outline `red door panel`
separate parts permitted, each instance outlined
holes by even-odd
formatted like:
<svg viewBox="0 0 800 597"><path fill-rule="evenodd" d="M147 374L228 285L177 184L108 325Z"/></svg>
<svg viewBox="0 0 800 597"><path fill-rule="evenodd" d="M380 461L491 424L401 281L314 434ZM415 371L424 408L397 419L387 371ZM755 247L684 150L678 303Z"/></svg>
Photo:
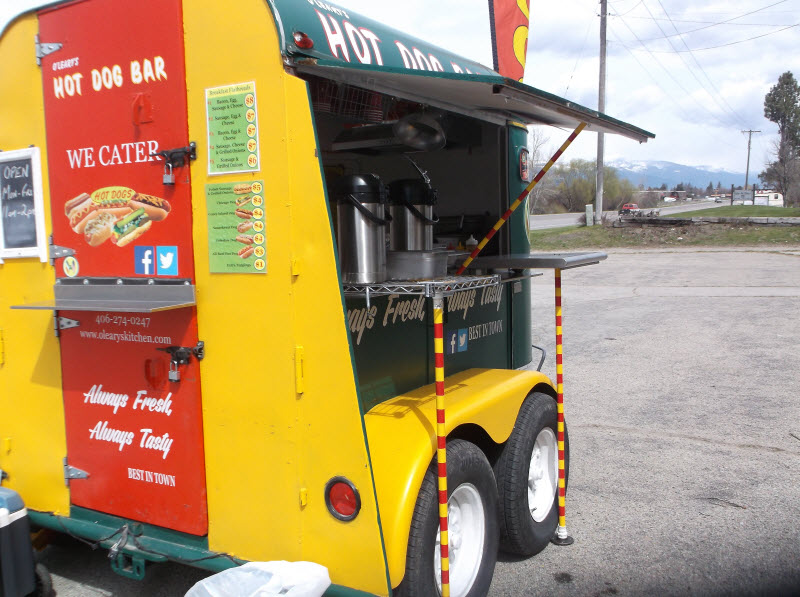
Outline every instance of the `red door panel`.
<svg viewBox="0 0 800 597"><path fill-rule="evenodd" d="M63 382L69 465L89 473L89 478L70 482L71 502L76 505L199 535L206 534L207 523L203 444L197 360L192 356L188 364L179 366L180 382L168 381L171 355L158 349L170 346L195 346L197 333L192 308L147 314L61 311L59 315L79 322L78 327L62 330Z"/></svg>
<svg viewBox="0 0 800 597"><path fill-rule="evenodd" d="M153 153L188 146L186 95L181 4L180 0L83 0L40 12L40 41L64 45L42 61L54 243L75 250L74 261L58 262L56 276L194 279L189 165L174 169L175 185L163 185L164 162ZM172 346L194 347L197 343L196 309L186 308L151 314L107 312L98 304L98 311L62 312L58 315L80 322L80 326L62 331L61 344L68 456L69 464L89 473L89 478L70 482L72 504L199 535L207 533L207 519L199 369L195 357L180 367L180 382L167 380L170 355L157 349Z"/></svg>

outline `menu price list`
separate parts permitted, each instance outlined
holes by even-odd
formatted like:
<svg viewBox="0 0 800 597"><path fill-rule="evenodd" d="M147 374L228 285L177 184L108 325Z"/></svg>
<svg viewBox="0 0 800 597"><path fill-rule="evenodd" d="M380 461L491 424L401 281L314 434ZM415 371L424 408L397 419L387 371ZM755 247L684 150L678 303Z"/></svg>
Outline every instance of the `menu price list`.
<svg viewBox="0 0 800 597"><path fill-rule="evenodd" d="M205 89L208 129L208 175L218 174L259 171L260 167L260 154L258 140L258 128L255 83L250 82Z"/></svg>
<svg viewBox="0 0 800 597"><path fill-rule="evenodd" d="M267 273L266 237L264 188L263 181L210 184L206 185L206 202L208 210L209 260L211 273Z"/></svg>

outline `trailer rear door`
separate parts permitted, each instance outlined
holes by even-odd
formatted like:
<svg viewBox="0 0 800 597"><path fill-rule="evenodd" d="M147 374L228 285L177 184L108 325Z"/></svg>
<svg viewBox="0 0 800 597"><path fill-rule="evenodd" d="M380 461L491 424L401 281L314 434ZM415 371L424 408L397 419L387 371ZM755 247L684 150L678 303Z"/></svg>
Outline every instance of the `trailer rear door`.
<svg viewBox="0 0 800 597"><path fill-rule="evenodd" d="M77 282L75 310L59 310L68 459L74 479L70 481L71 504L198 535L207 533L207 516L199 371L196 354L164 352L169 347L195 348L198 344L195 307L171 305L149 299L163 295L163 288L194 288L191 199L188 152L158 153L188 147L187 114L181 0L139 0L135 2L83 0L40 12L40 42L62 46L42 59L54 244L75 253L56 262L57 292ZM177 161L171 173L163 160L169 155Z"/></svg>

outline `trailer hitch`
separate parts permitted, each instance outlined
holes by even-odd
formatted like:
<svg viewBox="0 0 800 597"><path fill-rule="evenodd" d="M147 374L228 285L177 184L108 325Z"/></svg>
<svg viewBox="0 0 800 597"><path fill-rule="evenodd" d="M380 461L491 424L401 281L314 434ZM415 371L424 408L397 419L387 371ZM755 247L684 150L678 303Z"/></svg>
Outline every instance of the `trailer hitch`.
<svg viewBox="0 0 800 597"><path fill-rule="evenodd" d="M176 382L180 382L181 377L180 374L179 366L188 364L193 355L199 361L203 359L205 355L203 341L199 341L195 347L170 346L162 348L158 348L157 350L169 353L171 357L168 375L169 381Z"/></svg>

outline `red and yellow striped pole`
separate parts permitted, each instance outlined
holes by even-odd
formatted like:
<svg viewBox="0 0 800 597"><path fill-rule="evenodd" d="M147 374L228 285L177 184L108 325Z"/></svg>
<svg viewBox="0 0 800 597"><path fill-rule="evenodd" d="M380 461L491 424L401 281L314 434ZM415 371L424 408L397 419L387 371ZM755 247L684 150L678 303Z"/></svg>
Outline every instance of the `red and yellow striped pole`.
<svg viewBox="0 0 800 597"><path fill-rule="evenodd" d="M437 431L438 494L440 529L441 579L441 597L450 597L449 567L448 504L446 449L445 409L444 394L444 357L443 324L444 300L442 296L437 294L433 299L434 323L435 386L436 394Z"/></svg>
<svg viewBox="0 0 800 597"><path fill-rule="evenodd" d="M489 232L478 244L456 272L456 275L461 275L463 272L509 218L543 177L552 166L561 156L582 130L587 126L586 123L580 123L562 145L528 185L520 194Z"/></svg>
<svg viewBox="0 0 800 597"><path fill-rule="evenodd" d="M556 342L557 414L558 471L558 526L555 537L551 541L558 545L571 545L575 540L567 534L565 515L565 431L563 397L563 349L562 326L562 300L561 269L555 269L555 308Z"/></svg>

